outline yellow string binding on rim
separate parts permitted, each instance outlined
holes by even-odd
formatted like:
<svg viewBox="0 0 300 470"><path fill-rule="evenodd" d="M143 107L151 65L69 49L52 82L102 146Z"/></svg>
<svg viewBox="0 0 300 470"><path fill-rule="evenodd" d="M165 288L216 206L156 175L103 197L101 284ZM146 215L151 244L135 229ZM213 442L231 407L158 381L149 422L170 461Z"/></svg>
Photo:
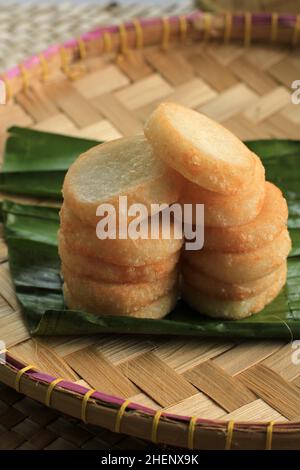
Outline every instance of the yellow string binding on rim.
<svg viewBox="0 0 300 470"><path fill-rule="evenodd" d="M78 50L80 59L83 60L86 58L87 54L87 52L86 45L84 41L80 36L77 40Z"/></svg>
<svg viewBox="0 0 300 470"><path fill-rule="evenodd" d="M270 450L272 449L273 431L274 425L274 421L271 421L268 425L266 435L266 443L265 450Z"/></svg>
<svg viewBox="0 0 300 470"><path fill-rule="evenodd" d="M292 40L292 44L293 46L297 46L300 34L300 15L299 13L296 17L294 29Z"/></svg>
<svg viewBox="0 0 300 470"><path fill-rule="evenodd" d="M162 410L158 410L155 414L153 420L151 437L151 441L154 443L157 443L157 435L159 422L162 414Z"/></svg>
<svg viewBox="0 0 300 470"><path fill-rule="evenodd" d="M39 57L39 62L41 70L41 77L44 82L46 81L49 75L49 68L48 63L44 55L42 54L40 54Z"/></svg>
<svg viewBox="0 0 300 470"><path fill-rule="evenodd" d="M167 50L169 46L170 36L170 26L169 17L165 17L162 17L162 42L161 47L163 51L166 51Z"/></svg>
<svg viewBox="0 0 300 470"><path fill-rule="evenodd" d="M180 17L179 15L179 27L180 39L183 43L186 39L187 35L188 24L187 19L185 15L181 15Z"/></svg>
<svg viewBox="0 0 300 470"><path fill-rule="evenodd" d="M52 393L57 384L63 381L65 379L61 378L58 378L54 380L48 385L45 398L45 404L48 408L49 407L51 403L51 399Z"/></svg>
<svg viewBox="0 0 300 470"><path fill-rule="evenodd" d="M227 432L225 446L225 450L230 450L232 445L233 432L234 428L234 421L232 420L231 419L228 423L227 428Z"/></svg>
<svg viewBox="0 0 300 470"><path fill-rule="evenodd" d="M119 28L120 46L120 51L122 55L126 55L128 52L127 33L127 31L125 25L122 23L120 23L118 27Z"/></svg>
<svg viewBox="0 0 300 470"><path fill-rule="evenodd" d="M124 401L120 407L117 413L115 425L115 432L118 433L120 432L121 424L122 419L124 415L126 409L129 405L130 404L130 400L128 399Z"/></svg>
<svg viewBox="0 0 300 470"><path fill-rule="evenodd" d="M279 16L278 13L274 12L273 11L271 18L271 34L270 38L272 43L275 43L277 39L278 33L278 20Z"/></svg>
<svg viewBox="0 0 300 470"><path fill-rule="evenodd" d="M81 420L85 423L87 423L87 416L86 418L87 406L88 402L91 396L97 390L93 389L88 390L83 397L82 401L81 414Z"/></svg>
<svg viewBox="0 0 300 470"><path fill-rule="evenodd" d="M232 33L233 17L232 13L230 12L226 12L224 18L224 41L227 45L230 41Z"/></svg>
<svg viewBox="0 0 300 470"><path fill-rule="evenodd" d="M106 53L108 53L112 51L112 40L111 35L109 31L104 31L102 36L103 44L103 51Z"/></svg>
<svg viewBox="0 0 300 470"><path fill-rule="evenodd" d="M61 68L64 73L70 80L75 80L83 71L84 73L84 67L73 68L71 65L72 60L69 60L68 56L68 52L64 46L61 46L60 49Z"/></svg>
<svg viewBox="0 0 300 470"><path fill-rule="evenodd" d="M136 42L136 49L142 49L143 47L144 38L143 37L143 31L141 23L137 18L136 18L132 20L135 30Z"/></svg>
<svg viewBox="0 0 300 470"><path fill-rule="evenodd" d="M20 74L22 82L22 87L25 92L28 90L29 86L29 74L27 70L26 69L23 64L20 64L19 66Z"/></svg>
<svg viewBox="0 0 300 470"><path fill-rule="evenodd" d="M65 74L66 75L68 76L69 74L69 62L67 54L67 52L64 46L62 46L61 45L60 50L61 68Z"/></svg>
<svg viewBox="0 0 300 470"><path fill-rule="evenodd" d="M188 431L188 449L192 450L194 447L194 440L195 428L197 420L197 418L196 416L192 416L189 422Z"/></svg>
<svg viewBox="0 0 300 470"><path fill-rule="evenodd" d="M15 390L18 392L20 392L21 379L24 374L28 371L33 369L36 367L33 365L28 365L24 367L17 372L15 380Z"/></svg>
<svg viewBox="0 0 300 470"><path fill-rule="evenodd" d="M209 13L204 13L203 16L204 27L204 31L203 38L204 42L208 42L209 39L211 34L212 24L212 15Z"/></svg>
<svg viewBox="0 0 300 470"><path fill-rule="evenodd" d="M244 17L244 47L248 47L251 45L252 35L252 14L249 12L245 12Z"/></svg>

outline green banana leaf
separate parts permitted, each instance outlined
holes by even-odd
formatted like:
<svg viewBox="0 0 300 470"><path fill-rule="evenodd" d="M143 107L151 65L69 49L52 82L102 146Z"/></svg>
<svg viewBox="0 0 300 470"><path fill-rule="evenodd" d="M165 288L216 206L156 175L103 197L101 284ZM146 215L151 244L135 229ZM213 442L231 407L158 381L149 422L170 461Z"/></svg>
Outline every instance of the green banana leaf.
<svg viewBox="0 0 300 470"><path fill-rule="evenodd" d="M61 287L60 262L57 250L57 231L59 227L58 209L17 204L6 200L3 205L6 236L9 252L10 268L18 296L28 320L31 333L38 335L90 334L100 332L163 334L178 334L209 336L262 337L289 337L292 331L293 337L300 337L300 261L296 255L289 258L289 273L287 286L272 304L259 314L248 319L237 322L209 320L192 311L184 302L180 301L174 311L163 320L155 320L118 317L101 317L82 312L71 311L65 308Z"/></svg>
<svg viewBox="0 0 300 470"><path fill-rule="evenodd" d="M2 192L47 198L62 199L61 191L64 177L67 170L77 157L80 154L99 143L99 141L84 139L32 130L27 128L16 127L12 127L8 129L9 136L6 142L4 153L4 163L1 170L0 177L0 187Z"/></svg>
<svg viewBox="0 0 300 470"><path fill-rule="evenodd" d="M236 321L225 321L209 319L195 312L180 300L174 311L162 320L142 319L106 316L97 316L84 312L68 310L65 306L61 288L60 263L57 248L57 231L59 227L58 209L39 206L22 205L9 201L4 201L2 209L4 219L6 239L8 246L10 270L15 284L17 295L23 307L31 333L37 335L93 334L106 332L125 333L189 335L231 337L300 338L300 141L276 140L246 142L248 146L260 155L266 168L267 179L276 183L283 191L288 201L289 209L289 228L293 242L293 247L288 260L288 279L285 287L276 299L261 312L247 319ZM50 148L52 138L61 156L61 162L51 163L47 174L47 161L36 173L37 180L42 173L46 175L52 172L54 167L62 174L77 154L81 153L83 144L75 151L76 143L70 143L68 154L57 147L56 135L44 134L45 141ZM18 157L22 160L15 143L14 152L6 155L14 155L9 165L4 167L8 176L12 166L18 175ZM26 168L32 170L29 163L20 162L20 178L26 180ZM18 134L21 138L24 131L27 137L26 131L19 129ZM34 195L45 196L44 192L35 192ZM37 149L38 145L32 144L31 149ZM48 180L49 192L53 189ZM0 189L3 188L0 173ZM32 191L37 191L38 182ZM88 140L90 146L96 143ZM33 158L38 159L38 155L34 153ZM30 171L30 178L35 171ZM30 184L26 185L30 192ZM32 133L31 139L36 139Z"/></svg>

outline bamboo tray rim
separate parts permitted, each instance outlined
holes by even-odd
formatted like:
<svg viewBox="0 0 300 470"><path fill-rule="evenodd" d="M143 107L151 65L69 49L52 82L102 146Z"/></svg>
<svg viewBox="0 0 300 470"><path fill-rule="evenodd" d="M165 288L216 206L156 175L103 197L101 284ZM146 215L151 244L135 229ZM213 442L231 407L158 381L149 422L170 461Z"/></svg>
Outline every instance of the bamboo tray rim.
<svg viewBox="0 0 300 470"><path fill-rule="evenodd" d="M143 48L143 30L154 26L161 25L162 31L161 43L163 50L168 48L172 26L177 25L182 38L186 38L188 26L193 27L198 20L203 20L203 40L209 40L212 30L212 18L221 18L224 25L224 42L229 43L234 25L243 26L244 32L244 46L250 46L253 35L252 27L256 25L270 26L270 43L275 45L280 26L288 27L292 30L291 41L291 46L297 46L300 38L300 15L286 13L268 12L257 12L259 13L225 11L219 14L195 10L188 14L158 17L138 18L114 25L100 27L83 34L79 37L70 39L60 44L53 44L39 54L32 56L20 64L7 70L1 76L6 88L6 95L10 98L15 94L11 84L14 79L20 79L23 90L28 88L30 79L29 72L32 68L40 67L40 77L46 82L48 71L47 60L51 60L55 55L60 55L61 67L68 76L68 67L72 64L73 56L70 61L67 55L68 51L78 52L80 61L86 57L86 45L94 40L103 39L103 52L111 52L112 48L111 39L112 35L119 35L118 44L121 54L128 53L127 33L133 31L137 38L136 48Z"/></svg>
<svg viewBox="0 0 300 470"><path fill-rule="evenodd" d="M268 422L256 421L242 421L199 418L195 416L186 416L153 409L126 399L104 393L64 379L58 378L37 370L34 365L24 364L12 356L8 351L4 351L6 356L5 361L0 360L0 368L5 367L10 373L10 378L2 381L7 385L11 387L13 380L15 390L22 393L22 380L27 379L35 383L35 387L42 389L45 384L44 394L45 399L39 398L38 401L45 404L49 407L59 409L52 405L52 397L56 394L66 395L70 394L82 400L79 406L81 419L85 424L91 421L87 419L88 409L92 404L92 399L99 407L107 405L110 411L113 425L112 430L115 432L120 432L121 420L125 419L125 415L133 411L137 412L135 416L136 421L139 422L139 417L146 416L150 418L152 422L152 433L151 440L154 442L159 442L153 438L153 428L157 432L159 424L166 420L170 420L174 425L179 424L184 424L185 426L188 444L190 439L191 425L193 423L193 436L199 426L200 434L202 429L207 429L223 433L225 440L225 448L229 449L228 444L231 444L234 431L247 431L260 432L265 435L266 443L266 450L271 450L268 444L272 443L273 434L285 434L288 430L290 438L294 432L300 439L300 421L287 422L273 421ZM194 449L193 445L186 446L190 449ZM32 396L29 392L27 396ZM116 406L116 408L111 407L111 405ZM228 440L228 435L230 438L230 443Z"/></svg>

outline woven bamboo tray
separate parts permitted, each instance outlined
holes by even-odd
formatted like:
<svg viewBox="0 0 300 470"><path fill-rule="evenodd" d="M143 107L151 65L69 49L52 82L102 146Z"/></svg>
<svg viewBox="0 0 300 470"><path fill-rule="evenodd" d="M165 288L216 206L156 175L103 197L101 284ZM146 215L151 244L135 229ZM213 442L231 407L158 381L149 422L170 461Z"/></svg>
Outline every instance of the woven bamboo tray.
<svg viewBox="0 0 300 470"><path fill-rule="evenodd" d="M291 83L300 77L300 59L297 45L300 40L300 16L269 14L225 14L214 16L197 12L187 16L142 20L100 29L60 46L55 46L11 70L3 77L9 102L0 108L1 142L5 141L5 130L12 124L78 136L107 140L141 131L144 120L155 106L164 99L176 101L201 111L224 124L242 139L277 138L299 138L300 108L291 103ZM110 430L165 444L200 449L300 449L300 366L292 363L293 345L282 341L243 341L113 335L88 337L30 338L15 296L8 268L6 244L1 238L0 249L0 334L6 357L0 364L0 380L18 391L59 411Z"/></svg>

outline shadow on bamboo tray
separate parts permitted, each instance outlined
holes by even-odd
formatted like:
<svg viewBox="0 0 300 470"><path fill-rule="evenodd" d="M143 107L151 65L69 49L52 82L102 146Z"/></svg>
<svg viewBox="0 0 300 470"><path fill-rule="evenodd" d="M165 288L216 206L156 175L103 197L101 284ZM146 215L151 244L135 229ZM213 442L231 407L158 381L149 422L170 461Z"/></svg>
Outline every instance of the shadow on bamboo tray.
<svg viewBox="0 0 300 470"><path fill-rule="evenodd" d="M59 208L16 203L12 200L5 200L2 205L6 241L8 246L10 271L15 285L17 295L28 321L30 332L35 335L45 335L88 334L108 332L127 333L237 337L294 338L300 337L300 166L300 141L278 140L247 141L248 146L262 158L267 174L267 179L277 184L283 191L289 206L289 228L293 243L293 247L288 260L288 277L286 286L277 298L261 312L246 319L232 322L207 319L195 312L182 301L178 301L175 310L162 320L145 319L105 316L97 316L84 312L68 310L65 306L62 291L62 283L57 245L57 232L59 228ZM60 200L62 183L66 171L77 155L99 142L13 127L9 130L10 134L6 144L4 163L0 177L0 189L6 193Z"/></svg>

